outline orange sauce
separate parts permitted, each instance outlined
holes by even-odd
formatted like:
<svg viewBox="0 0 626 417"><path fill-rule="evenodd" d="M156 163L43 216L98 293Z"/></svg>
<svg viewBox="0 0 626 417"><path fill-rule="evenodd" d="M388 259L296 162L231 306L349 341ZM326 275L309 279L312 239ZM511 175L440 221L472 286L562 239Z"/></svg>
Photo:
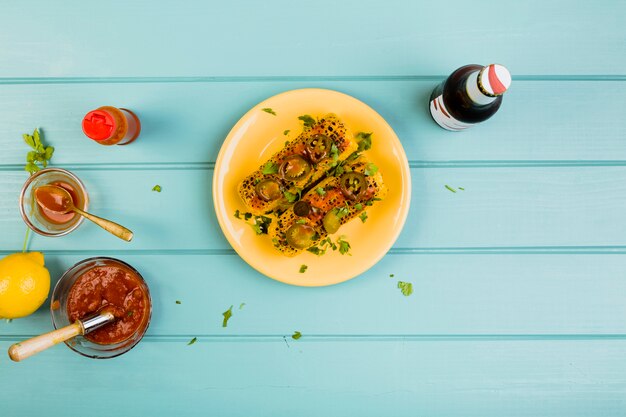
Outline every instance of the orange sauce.
<svg viewBox="0 0 626 417"><path fill-rule="evenodd" d="M77 214L71 211L69 213L61 214L53 212L42 207L41 205L37 204L36 206L41 216L47 221L53 224L64 224L70 222ZM68 183L60 181L50 183L50 185L54 185L64 189L70 194L74 203L80 208L80 201L76 190ZM55 202L51 201L49 205L43 198L40 202L45 206L53 207ZM48 194L45 196L49 196L52 200L53 197Z"/></svg>

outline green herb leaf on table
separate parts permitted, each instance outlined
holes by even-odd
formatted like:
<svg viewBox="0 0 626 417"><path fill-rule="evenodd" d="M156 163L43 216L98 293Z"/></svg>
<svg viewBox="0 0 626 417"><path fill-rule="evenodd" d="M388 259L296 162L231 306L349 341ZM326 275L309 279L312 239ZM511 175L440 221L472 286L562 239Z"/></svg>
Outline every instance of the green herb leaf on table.
<svg viewBox="0 0 626 417"><path fill-rule="evenodd" d="M388 276L393 278L395 275L393 274L391 274Z"/></svg>
<svg viewBox="0 0 626 417"><path fill-rule="evenodd" d="M446 186L444 187L453 193L454 193L458 192L453 188L448 185L444 185Z"/></svg>
<svg viewBox="0 0 626 417"><path fill-rule="evenodd" d="M303 264L300 267L299 272L301 273L305 273L308 268L308 266Z"/></svg>
<svg viewBox="0 0 626 417"><path fill-rule="evenodd" d="M266 163L262 169L262 173L265 175L275 174L278 173L278 165L271 161L270 161Z"/></svg>
<svg viewBox="0 0 626 417"><path fill-rule="evenodd" d="M223 327L227 327L229 319L232 317L232 310L233 306L231 304L230 308L223 313L222 312L223 318L222 328Z"/></svg>
<svg viewBox="0 0 626 417"><path fill-rule="evenodd" d="M196 344L197 338L198 337L195 337L193 338L189 341L187 345L193 345L195 342Z"/></svg>
<svg viewBox="0 0 626 417"><path fill-rule="evenodd" d="M180 300L176 300L175 303L178 304L182 304Z"/></svg>
<svg viewBox="0 0 626 417"><path fill-rule="evenodd" d="M244 302L240 304L239 309L239 310L243 309L243 307L247 304Z"/></svg>
<svg viewBox="0 0 626 417"><path fill-rule="evenodd" d="M459 190L464 191L466 190L462 187L458 187Z"/></svg>
<svg viewBox="0 0 626 417"><path fill-rule="evenodd" d="M262 108L261 110L266 113L271 114L275 116L277 115L273 109L269 108Z"/></svg>
<svg viewBox="0 0 626 417"><path fill-rule="evenodd" d="M370 133L360 132L356 134L355 139L357 140L358 146L357 152L360 152L371 149L372 141L371 137L373 133Z"/></svg>
<svg viewBox="0 0 626 417"><path fill-rule="evenodd" d="M314 118L307 114L299 117L297 118L302 121L303 121L304 127L307 128L307 129L312 127L317 123L315 119Z"/></svg>
<svg viewBox="0 0 626 417"><path fill-rule="evenodd" d="M293 335L291 337L292 339L297 340L301 338L302 336L301 332L299 331L295 331Z"/></svg>
<svg viewBox="0 0 626 417"><path fill-rule="evenodd" d="M397 287L399 288L404 296L410 296L413 292L413 288L412 283L408 282L398 281Z"/></svg>
<svg viewBox="0 0 626 417"><path fill-rule="evenodd" d="M152 189L152 191L155 191L160 193L162 189L162 188L159 184L155 185Z"/></svg>
<svg viewBox="0 0 626 417"><path fill-rule="evenodd" d="M378 171L378 167L373 163L368 163L364 172L366 176L371 176L375 175Z"/></svg>
<svg viewBox="0 0 626 417"><path fill-rule="evenodd" d="M31 174L32 174L47 166L54 153L54 147L48 146L46 148L42 142L42 136L38 129L35 129L32 135L27 134L23 134L23 140L32 150L27 153L26 160L25 170Z"/></svg>

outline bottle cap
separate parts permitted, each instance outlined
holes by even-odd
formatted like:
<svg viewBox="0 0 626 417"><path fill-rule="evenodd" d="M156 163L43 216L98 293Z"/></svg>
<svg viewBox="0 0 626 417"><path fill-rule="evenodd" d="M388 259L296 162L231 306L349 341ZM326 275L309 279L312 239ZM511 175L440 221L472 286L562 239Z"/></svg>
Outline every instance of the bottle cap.
<svg viewBox="0 0 626 417"><path fill-rule="evenodd" d="M106 140L113 136L117 126L113 115L107 111L98 109L99 110L93 110L86 114L82 122L82 129L86 136L93 140L98 141Z"/></svg>
<svg viewBox="0 0 626 417"><path fill-rule="evenodd" d="M511 76L506 67L498 64L492 64L485 67L481 70L478 78L478 82L480 90L487 95L494 97L502 95L510 87L511 81Z"/></svg>

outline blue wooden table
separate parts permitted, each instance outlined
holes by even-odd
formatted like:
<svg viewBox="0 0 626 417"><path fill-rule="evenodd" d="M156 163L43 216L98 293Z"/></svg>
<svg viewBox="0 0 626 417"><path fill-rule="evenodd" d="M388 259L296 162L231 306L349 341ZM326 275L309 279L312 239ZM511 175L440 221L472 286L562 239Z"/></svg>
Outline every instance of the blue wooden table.
<svg viewBox="0 0 626 417"><path fill-rule="evenodd" d="M623 416L626 412L626 97L626 4L622 1L456 1L300 2L288 1L117 1L105 2L24 0L4 3L0 9L0 256L21 250L25 227L17 211L17 195L28 174L23 171L26 149L20 134L41 126L48 143L56 147L53 164L76 172L90 189L93 212L134 228L137 237L128 245L90 224L59 240L34 236L28 248L43 251L54 281L76 261L96 255L114 256L129 262L144 274L153 293L154 313L148 335L134 350L114 360L87 360L62 345L18 364L0 358L0 414L4 417L49 415L200 416L358 415L429 416ZM413 186L412 205L404 231L389 254L370 271L342 285L320 288L299 288L278 283L255 272L233 252L219 229L211 200L211 182L216 155L229 129L251 106L276 93L305 86L340 90L373 106L396 130L410 159ZM495 62L506 64L515 78L499 112L491 121L462 133L448 133L431 122L426 102L432 88L461 64ZM127 147L102 148L84 137L79 124L84 113L103 104L135 109L144 125L140 140ZM30 317L0 324L0 351L19 340L52 329L46 305ZM397 280L413 282L414 294L405 298L396 287ZM222 311L245 303L222 329ZM299 341L289 338L296 329L304 335ZM444 185L466 189L452 194ZM155 184L163 186L161 194L150 191Z"/></svg>

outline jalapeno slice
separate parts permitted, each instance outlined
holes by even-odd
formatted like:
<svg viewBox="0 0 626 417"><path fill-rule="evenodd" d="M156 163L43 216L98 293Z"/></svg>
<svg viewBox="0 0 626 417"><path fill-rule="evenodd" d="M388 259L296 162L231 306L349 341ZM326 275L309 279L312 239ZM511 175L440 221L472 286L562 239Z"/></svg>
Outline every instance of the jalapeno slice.
<svg viewBox="0 0 626 417"><path fill-rule="evenodd" d="M313 163L318 163L329 155L332 144L331 140L328 136L321 134L315 134L308 139L306 145L307 154Z"/></svg>
<svg viewBox="0 0 626 417"><path fill-rule="evenodd" d="M311 246L314 242L314 237L316 233L314 229L307 225L297 223L293 225L286 231L285 236L288 244L293 247L299 249L305 249Z"/></svg>
<svg viewBox="0 0 626 417"><path fill-rule="evenodd" d="M257 194L262 200L267 201L277 200L283 196L282 191L280 185L277 181L270 179L266 179L261 181L255 186L255 190Z"/></svg>
<svg viewBox="0 0 626 417"><path fill-rule="evenodd" d="M311 206L308 202L304 201L299 201L294 204L293 209L294 213L298 216L303 217L308 216L311 211Z"/></svg>
<svg viewBox="0 0 626 417"><path fill-rule="evenodd" d="M304 178L309 174L311 170L311 166L309 162L302 156L298 155L292 155L285 158L279 169L280 175L285 179L291 181L295 181L300 180Z"/></svg>
<svg viewBox="0 0 626 417"><path fill-rule="evenodd" d="M356 200L364 196L367 190L368 186L367 179L363 174L355 172L348 172L343 174L340 178L340 188L342 192L347 199Z"/></svg>
<svg viewBox="0 0 626 417"><path fill-rule="evenodd" d="M337 232L341 225L340 217L339 217L337 209L333 209L326 213L323 219L323 225L325 229L328 234L333 234Z"/></svg>

